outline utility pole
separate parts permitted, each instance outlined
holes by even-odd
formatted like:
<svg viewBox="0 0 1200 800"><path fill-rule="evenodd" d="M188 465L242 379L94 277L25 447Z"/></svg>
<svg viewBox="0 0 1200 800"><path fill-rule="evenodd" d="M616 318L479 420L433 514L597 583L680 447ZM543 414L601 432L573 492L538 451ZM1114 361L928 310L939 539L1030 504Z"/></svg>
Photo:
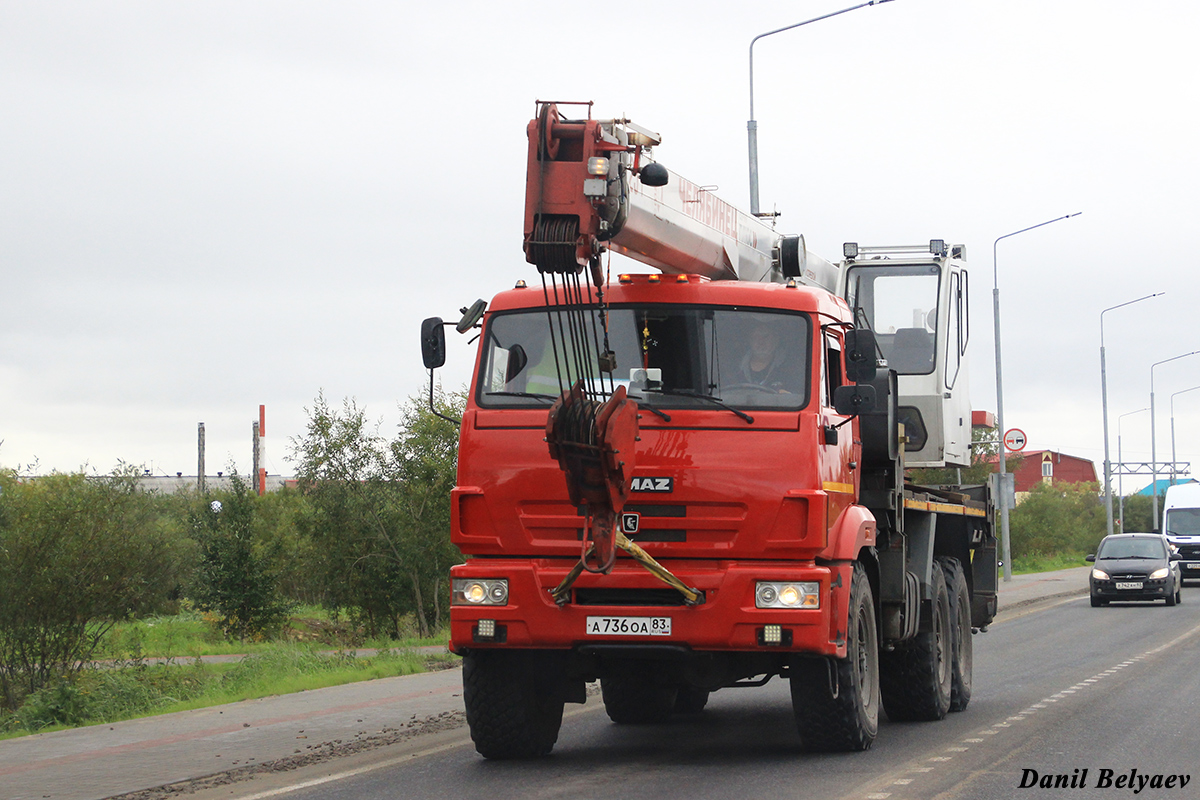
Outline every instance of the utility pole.
<svg viewBox="0 0 1200 800"><path fill-rule="evenodd" d="M197 471L198 479L197 488L202 495L206 490L205 481L205 423L201 421L198 425L198 464Z"/></svg>

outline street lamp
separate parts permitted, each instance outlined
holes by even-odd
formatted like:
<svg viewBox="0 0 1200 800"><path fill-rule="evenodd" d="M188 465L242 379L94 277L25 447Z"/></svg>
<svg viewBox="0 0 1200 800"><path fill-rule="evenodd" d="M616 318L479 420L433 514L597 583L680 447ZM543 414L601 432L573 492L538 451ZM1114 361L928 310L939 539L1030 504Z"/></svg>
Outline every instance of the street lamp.
<svg viewBox="0 0 1200 800"><path fill-rule="evenodd" d="M1172 463L1172 475L1171 482L1174 486L1175 478L1175 470L1176 458L1173 401L1175 396L1200 389L1200 386L1197 386L1174 393L1170 396L1171 422Z"/></svg>
<svg viewBox="0 0 1200 800"><path fill-rule="evenodd" d="M1119 532L1124 534L1124 524L1123 501L1124 499L1122 478L1124 473L1122 456L1121 439L1121 421L1124 417L1143 412L1148 411L1148 407L1118 415L1118 467L1121 469L1118 473L1119 517L1120 522L1119 527Z"/></svg>
<svg viewBox="0 0 1200 800"><path fill-rule="evenodd" d="M760 216L759 199L757 143L757 123L754 116L753 90L754 82L754 45L758 40L768 36L836 16L865 7L885 3L893 0L871 0L853 6L761 34L752 39L749 49L750 118L747 125L748 129L750 193L751 215Z"/></svg>
<svg viewBox="0 0 1200 800"><path fill-rule="evenodd" d="M1154 530L1159 531L1159 521L1157 497L1157 470L1155 434L1154 373L1154 368L1160 365L1199 353L1199 350L1176 356L1162 361L1156 362L1151 365L1151 386L1150 397L1151 431L1152 465L1151 471L1152 485L1152 518Z"/></svg>
<svg viewBox="0 0 1200 800"><path fill-rule="evenodd" d="M1104 480L1107 534L1112 536L1113 530L1113 517L1111 487L1111 468L1109 444L1107 404L1104 334L1104 314L1109 311L1139 302L1163 294L1162 292L1149 295L1104 309L1100 314L1100 324L1101 340L1100 351L1102 386L1102 408L1104 435Z"/></svg>
<svg viewBox="0 0 1200 800"><path fill-rule="evenodd" d="M1005 432L1003 414L1003 408L1000 308L1000 295L998 285L997 246L999 241L1062 220L1077 216L1083 212L1076 212L1003 235L995 240L993 249L994 287L993 293L994 311L997 410L997 423L1000 433L999 462L999 472L1002 548L1004 566L1003 581L1010 581L1012 577L1009 528L1008 500L1004 438Z"/></svg>

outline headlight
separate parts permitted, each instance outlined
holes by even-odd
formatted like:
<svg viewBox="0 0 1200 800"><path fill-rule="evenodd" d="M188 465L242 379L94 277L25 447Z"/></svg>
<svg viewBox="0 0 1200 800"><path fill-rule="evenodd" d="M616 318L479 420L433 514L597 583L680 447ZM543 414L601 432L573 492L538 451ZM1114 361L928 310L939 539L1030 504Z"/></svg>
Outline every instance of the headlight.
<svg viewBox="0 0 1200 800"><path fill-rule="evenodd" d="M1154 571L1148 576L1152 580L1161 579L1165 579L1169 574L1169 568L1165 567Z"/></svg>
<svg viewBox="0 0 1200 800"><path fill-rule="evenodd" d="M755 603L757 608L796 609L815 609L820 607L819 582L756 582Z"/></svg>
<svg viewBox="0 0 1200 800"><path fill-rule="evenodd" d="M506 605L508 598L508 583L506 579L484 579L480 580L466 579L453 579L452 584L452 604L463 605Z"/></svg>
<svg viewBox="0 0 1200 800"><path fill-rule="evenodd" d="M1105 572L1097 568L1094 568L1091 574L1092 578L1099 580L1108 580L1110 576Z"/></svg>

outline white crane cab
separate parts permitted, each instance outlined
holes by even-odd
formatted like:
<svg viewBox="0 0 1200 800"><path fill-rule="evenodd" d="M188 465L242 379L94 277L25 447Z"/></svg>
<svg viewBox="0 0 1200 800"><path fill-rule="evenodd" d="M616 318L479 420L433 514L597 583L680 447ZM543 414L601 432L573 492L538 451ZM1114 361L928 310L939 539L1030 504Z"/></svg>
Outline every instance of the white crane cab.
<svg viewBox="0 0 1200 800"><path fill-rule="evenodd" d="M970 465L971 419L966 352L969 334L968 305L968 281L964 246L933 239L928 246L859 247L856 243L844 244L840 293L853 310L858 326L873 329L879 355L897 375L898 399L897 419L904 426L906 467L965 467Z"/></svg>

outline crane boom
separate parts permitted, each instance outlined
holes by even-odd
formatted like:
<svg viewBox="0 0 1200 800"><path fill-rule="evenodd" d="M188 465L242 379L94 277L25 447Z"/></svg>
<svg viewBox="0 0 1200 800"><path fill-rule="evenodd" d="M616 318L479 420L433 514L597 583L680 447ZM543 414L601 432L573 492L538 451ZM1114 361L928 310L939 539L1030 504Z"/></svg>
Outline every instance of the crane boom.
<svg viewBox="0 0 1200 800"><path fill-rule="evenodd" d="M564 119L555 103L538 103L538 116L529 123L529 167L526 175L525 256L543 272L578 272L609 248L668 274L695 273L712 279L778 283L789 279L835 292L840 268L807 250L802 236L783 236L766 223L718 198L711 190L671 172L651 158L651 149L661 141L661 137L624 119L600 120L588 118L581 120Z"/></svg>

